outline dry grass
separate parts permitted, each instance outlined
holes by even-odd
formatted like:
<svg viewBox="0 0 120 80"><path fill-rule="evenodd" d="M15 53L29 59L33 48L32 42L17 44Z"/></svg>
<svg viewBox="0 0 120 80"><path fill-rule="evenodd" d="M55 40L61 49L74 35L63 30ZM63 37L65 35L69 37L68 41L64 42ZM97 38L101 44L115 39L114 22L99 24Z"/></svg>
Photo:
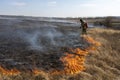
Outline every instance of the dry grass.
<svg viewBox="0 0 120 80"><path fill-rule="evenodd" d="M95 28L96 29L91 29L89 32L90 35L94 38L102 43L102 46L98 48L99 49L95 52L92 52L87 58L86 64L87 64L86 66L87 68L85 72L91 74L93 79L98 80L119 80L120 70L120 59L119 55L120 57L119 51L120 53L120 31L118 30L107 29Z"/></svg>
<svg viewBox="0 0 120 80"><path fill-rule="evenodd" d="M86 55L86 63L85 61L86 70L79 73L80 74L69 75L65 75L59 74L53 75L49 74L46 72L41 72L37 75L26 73L24 72L18 75L13 76L3 75L5 74L0 74L0 80L120 80L120 53L119 55L120 49L120 30L105 29L97 28L93 28L95 29L90 29L88 32L88 34L94 38L96 40L100 42L101 42L102 46L98 47L96 51L91 51L87 57Z"/></svg>

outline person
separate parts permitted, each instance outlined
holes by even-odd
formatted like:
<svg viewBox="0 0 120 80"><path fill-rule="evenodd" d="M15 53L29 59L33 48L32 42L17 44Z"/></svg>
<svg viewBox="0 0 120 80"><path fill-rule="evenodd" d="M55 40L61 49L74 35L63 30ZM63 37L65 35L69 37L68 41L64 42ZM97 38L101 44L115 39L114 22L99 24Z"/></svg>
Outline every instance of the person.
<svg viewBox="0 0 120 80"><path fill-rule="evenodd" d="M80 29L82 29L82 34L84 34L82 35L87 34L87 30L88 26L86 22L81 19L80 20L81 24Z"/></svg>

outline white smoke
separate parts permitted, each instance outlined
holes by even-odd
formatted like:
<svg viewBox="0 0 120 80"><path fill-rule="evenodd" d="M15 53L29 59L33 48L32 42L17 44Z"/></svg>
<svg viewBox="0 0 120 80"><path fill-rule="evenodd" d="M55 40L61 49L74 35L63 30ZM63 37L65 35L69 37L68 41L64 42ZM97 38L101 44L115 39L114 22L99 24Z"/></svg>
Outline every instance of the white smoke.
<svg viewBox="0 0 120 80"><path fill-rule="evenodd" d="M40 41L38 44L38 39L40 35L40 32L36 32L32 34L26 34L25 38L28 42L30 45L30 47L28 48L32 49L41 50L42 48L42 44L41 46Z"/></svg>
<svg viewBox="0 0 120 80"><path fill-rule="evenodd" d="M53 28L47 28L49 29L45 29L39 30L41 29L37 30L33 30L35 31L29 33L24 31L18 31L19 36L20 34L21 39L22 39L29 44L28 48L30 49L37 50L41 50L41 51L48 47L48 45L51 46L57 46L60 44L55 40L58 36L59 37L63 36L63 34L55 29Z"/></svg>
<svg viewBox="0 0 120 80"><path fill-rule="evenodd" d="M43 19L42 21L32 18L34 19L30 18L24 18L16 19L18 18L13 19L12 18L8 19L1 19L1 23L3 23L0 25L4 26L0 29L3 29L3 32L0 32L0 36L5 37L5 39L10 41L11 40L12 42L16 41L20 39L21 42L19 42L26 45L24 47L28 46L27 47L28 49L44 51L46 51L46 50L51 48L51 49L67 46L73 46L74 41L77 36L78 38L79 33L75 32L77 31L71 30L70 29L72 29L73 27L73 29L77 26L78 28L78 23L74 22L72 22L65 20L50 19L50 18L45 20L47 20L46 23ZM69 29L69 26L71 28Z"/></svg>

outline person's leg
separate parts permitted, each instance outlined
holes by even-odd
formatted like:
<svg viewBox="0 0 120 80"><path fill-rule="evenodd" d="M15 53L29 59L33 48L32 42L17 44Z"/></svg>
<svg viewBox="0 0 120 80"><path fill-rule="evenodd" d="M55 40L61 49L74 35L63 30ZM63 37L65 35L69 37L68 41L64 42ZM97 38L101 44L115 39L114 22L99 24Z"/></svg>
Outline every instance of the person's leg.
<svg viewBox="0 0 120 80"><path fill-rule="evenodd" d="M87 30L85 28L85 31L84 31L87 36Z"/></svg>
<svg viewBox="0 0 120 80"><path fill-rule="evenodd" d="M83 35L86 34L86 29L83 29L82 32Z"/></svg>

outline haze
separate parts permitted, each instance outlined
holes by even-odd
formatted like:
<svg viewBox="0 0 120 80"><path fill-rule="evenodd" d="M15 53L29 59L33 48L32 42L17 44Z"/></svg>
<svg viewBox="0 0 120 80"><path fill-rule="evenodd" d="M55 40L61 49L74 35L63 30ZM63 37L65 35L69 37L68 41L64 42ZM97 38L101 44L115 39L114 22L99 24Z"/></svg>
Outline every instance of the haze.
<svg viewBox="0 0 120 80"><path fill-rule="evenodd" d="M119 13L120 15L120 9L119 11L120 6L119 3L120 5L120 0L0 0L0 15L17 15L32 16L49 17L88 17L105 16L120 16Z"/></svg>

